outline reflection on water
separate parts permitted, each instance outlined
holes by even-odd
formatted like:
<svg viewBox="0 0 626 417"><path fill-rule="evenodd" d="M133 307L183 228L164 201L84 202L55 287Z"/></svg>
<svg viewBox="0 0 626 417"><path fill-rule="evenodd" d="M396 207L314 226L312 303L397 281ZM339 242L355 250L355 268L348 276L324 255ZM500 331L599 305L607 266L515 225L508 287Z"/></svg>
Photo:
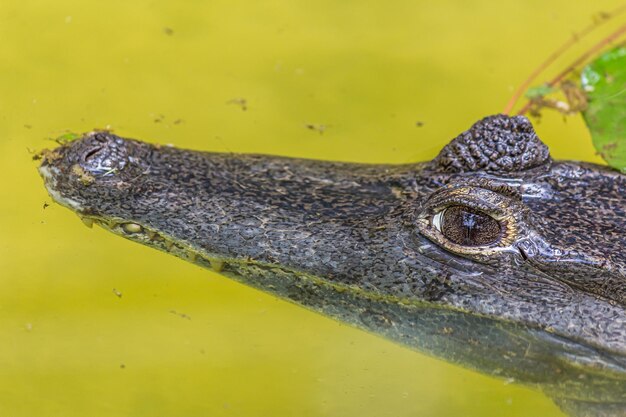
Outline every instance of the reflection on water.
<svg viewBox="0 0 626 417"><path fill-rule="evenodd" d="M443 144L478 118L502 109L513 87L568 34L585 24L593 13L616 2L572 7L565 0L539 10L534 4L493 7L491 1L476 4L395 2L376 5L318 2L314 5L276 2L264 6L230 1L182 6L174 2L110 2L105 5L62 0L53 4L6 1L0 4L1 86L0 160L5 174L0 189L0 370L0 411L12 416L133 415L257 415L496 416L559 416L559 410L540 393L446 364L321 317L146 248L116 238L98 230L88 230L67 212L49 201L27 151L51 145L45 138L110 126L119 134L190 148L239 152L257 152L340 160L402 162L430 159ZM580 121L546 117L538 129L556 157L597 161Z"/></svg>

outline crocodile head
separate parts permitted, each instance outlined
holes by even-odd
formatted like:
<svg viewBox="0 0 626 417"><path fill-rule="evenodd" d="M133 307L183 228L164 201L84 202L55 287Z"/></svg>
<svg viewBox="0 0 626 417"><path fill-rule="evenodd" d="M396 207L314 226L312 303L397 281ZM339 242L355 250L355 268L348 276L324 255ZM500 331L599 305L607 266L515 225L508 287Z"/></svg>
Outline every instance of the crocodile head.
<svg viewBox="0 0 626 417"><path fill-rule="evenodd" d="M89 224L95 223L117 234L186 259L348 323L465 366L540 387L572 414L617 415L626 405L626 176L602 166L587 163L554 161L526 118L498 115L483 119L449 143L433 161L406 165L373 165L317 161L269 156L196 152L124 139L107 132L94 132L45 154L39 171L53 200L77 212Z"/></svg>

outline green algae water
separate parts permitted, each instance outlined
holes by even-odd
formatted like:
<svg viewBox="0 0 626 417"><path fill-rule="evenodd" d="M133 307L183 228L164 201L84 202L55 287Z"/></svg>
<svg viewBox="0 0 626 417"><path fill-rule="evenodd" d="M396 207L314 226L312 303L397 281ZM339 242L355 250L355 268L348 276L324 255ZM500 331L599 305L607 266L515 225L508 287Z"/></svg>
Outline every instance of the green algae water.
<svg viewBox="0 0 626 417"><path fill-rule="evenodd" d="M540 392L472 372L420 354L281 301L174 258L83 225L70 211L50 203L30 152L56 144L49 139L97 128L109 128L119 135L186 148L230 152L252 152L334 160L401 163L431 159L444 144L481 117L501 111L516 86L567 37L620 2L595 2L593 6L563 1L545 2L360 2L151 2L4 1L0 5L0 161L2 168L0 200L0 415L15 416L460 416L562 416L555 405ZM599 162L581 118L547 114L535 128L556 158ZM546 74L552 76L599 36L585 41Z"/></svg>

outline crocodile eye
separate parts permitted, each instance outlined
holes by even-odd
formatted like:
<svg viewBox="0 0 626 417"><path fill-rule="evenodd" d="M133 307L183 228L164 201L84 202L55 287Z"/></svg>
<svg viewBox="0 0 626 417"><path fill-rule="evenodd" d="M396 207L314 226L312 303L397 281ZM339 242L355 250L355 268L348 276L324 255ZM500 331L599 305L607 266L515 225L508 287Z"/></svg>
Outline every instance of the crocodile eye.
<svg viewBox="0 0 626 417"><path fill-rule="evenodd" d="M502 234L502 227L498 221L483 212L464 206L457 205L448 207L439 212L433 216L432 221L433 226L449 240L456 244L466 246L482 246L491 244L498 240Z"/></svg>

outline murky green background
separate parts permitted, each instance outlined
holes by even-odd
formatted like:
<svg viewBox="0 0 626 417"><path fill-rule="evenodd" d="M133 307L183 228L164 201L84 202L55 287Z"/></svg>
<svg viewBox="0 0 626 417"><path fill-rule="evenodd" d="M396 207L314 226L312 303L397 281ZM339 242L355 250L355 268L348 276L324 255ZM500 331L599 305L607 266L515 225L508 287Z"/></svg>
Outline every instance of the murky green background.
<svg viewBox="0 0 626 417"><path fill-rule="evenodd" d="M85 226L70 211L50 203L28 150L54 146L47 138L109 126L118 134L177 146L218 151L257 152L315 158L372 162L407 162L431 158L451 138L480 117L501 111L514 89L551 51L603 10L611 10L619 1L574 2L570 1L311 1L45 1L1 0L0 13L0 416L453 416L559 416L559 410L540 393L458 368L403 348L283 302L166 255ZM555 157L598 161L580 118L547 117L536 127ZM576 56L573 51L546 75L553 74ZM307 124L327 126L323 134L307 128ZM593 39L574 48L579 54ZM245 112L236 100L246 99Z"/></svg>

